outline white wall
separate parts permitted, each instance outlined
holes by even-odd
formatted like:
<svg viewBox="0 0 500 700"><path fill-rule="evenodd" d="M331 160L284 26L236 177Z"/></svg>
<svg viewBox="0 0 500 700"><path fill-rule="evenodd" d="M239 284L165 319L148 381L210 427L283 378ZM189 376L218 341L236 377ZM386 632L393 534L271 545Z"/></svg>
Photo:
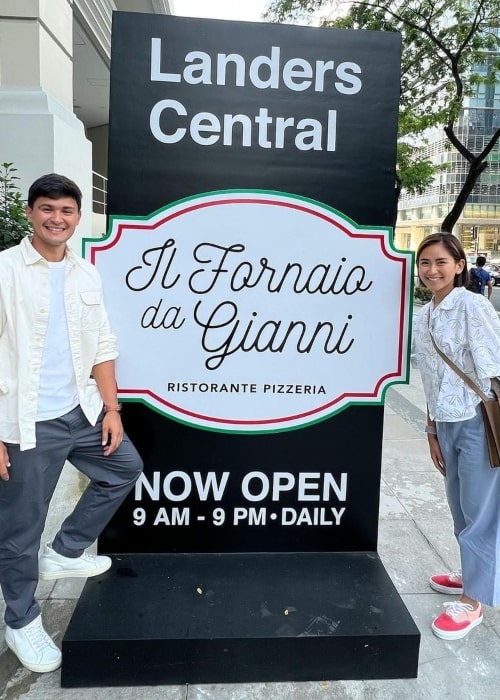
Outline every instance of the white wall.
<svg viewBox="0 0 500 700"><path fill-rule="evenodd" d="M0 162L13 162L18 171L21 194L25 199L30 184L41 175L56 171L76 181L83 192L82 221L74 238L75 249L80 250L80 238L92 231L92 158L91 145L86 137L83 125L73 113L73 16L72 3L68 0L2 0L0 6Z"/></svg>

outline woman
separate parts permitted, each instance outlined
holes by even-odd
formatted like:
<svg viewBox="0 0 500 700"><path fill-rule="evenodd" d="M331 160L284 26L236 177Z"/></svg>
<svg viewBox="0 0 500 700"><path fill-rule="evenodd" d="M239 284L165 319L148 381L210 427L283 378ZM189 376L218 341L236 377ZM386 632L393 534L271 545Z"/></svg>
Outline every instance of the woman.
<svg viewBox="0 0 500 700"><path fill-rule="evenodd" d="M432 342L486 393L490 395L490 377L500 375L500 323L496 312L486 297L466 291L467 273L465 253L458 239L449 233L436 233L425 238L417 250L418 279L434 294L431 300L415 318L412 354L413 364L420 369L427 402L427 434L431 458L436 468L445 478L446 493L460 550L461 569L452 573L433 576L429 582L433 589L443 593L459 595L458 601L445 603L445 610L432 622L432 630L440 638L452 640L464 637L483 620L482 604L493 606L500 604L500 469L490 467L479 397L439 355Z"/></svg>

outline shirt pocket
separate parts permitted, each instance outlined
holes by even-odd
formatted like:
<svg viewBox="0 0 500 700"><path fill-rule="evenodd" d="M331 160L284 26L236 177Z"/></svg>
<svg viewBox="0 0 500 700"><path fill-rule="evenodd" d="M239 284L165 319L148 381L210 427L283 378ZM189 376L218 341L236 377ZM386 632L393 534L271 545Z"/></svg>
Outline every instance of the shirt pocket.
<svg viewBox="0 0 500 700"><path fill-rule="evenodd" d="M82 330L87 331L94 331L99 329L101 320L102 291L99 290L80 291L81 308L80 309L80 321Z"/></svg>

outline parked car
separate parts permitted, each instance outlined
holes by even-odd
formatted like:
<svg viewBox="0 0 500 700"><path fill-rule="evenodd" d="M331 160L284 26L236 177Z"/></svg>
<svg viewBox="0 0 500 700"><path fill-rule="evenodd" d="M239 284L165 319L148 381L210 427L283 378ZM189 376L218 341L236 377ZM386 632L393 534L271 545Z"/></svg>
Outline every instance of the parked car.
<svg viewBox="0 0 500 700"><path fill-rule="evenodd" d="M494 286L500 285L500 265L493 263L485 263L484 268L490 275L492 279Z"/></svg>

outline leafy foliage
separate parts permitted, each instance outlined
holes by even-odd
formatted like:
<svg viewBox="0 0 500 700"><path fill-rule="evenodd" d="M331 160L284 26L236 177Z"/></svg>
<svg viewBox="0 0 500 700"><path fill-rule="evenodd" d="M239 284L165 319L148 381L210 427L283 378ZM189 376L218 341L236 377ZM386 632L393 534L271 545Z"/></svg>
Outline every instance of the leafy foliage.
<svg viewBox="0 0 500 700"><path fill-rule="evenodd" d="M5 162L0 165L0 251L18 244L24 236L30 232L31 228L24 214L24 203L21 197L18 186L15 181L20 179L14 174L18 170L13 167L13 163Z"/></svg>
<svg viewBox="0 0 500 700"><path fill-rule="evenodd" d="M414 290L414 296L415 300L419 301L422 303L426 303L431 300L432 296L432 292L424 286L417 286Z"/></svg>
<svg viewBox="0 0 500 700"><path fill-rule="evenodd" d="M438 167L432 163L430 159L422 157L420 148L400 139L398 143L397 155L398 153L398 176L404 189L412 194L422 194L425 189L432 181Z"/></svg>
<svg viewBox="0 0 500 700"><path fill-rule="evenodd" d="M443 222L442 229L451 231L482 172L487 168L487 159L500 137L500 128L494 132L482 151L476 153L471 150L464 130L460 129L459 119L465 100L480 82L492 85L497 82L500 65L500 0L375 0L346 2L342 0L272 0L266 18L278 21L288 21L301 18L322 9L330 11L334 7L337 18L322 22L327 26L392 31L400 31L403 39L399 133L400 142L398 170L402 185L410 191L421 191L430 183L435 172L431 162L420 161L414 147L415 139L430 127L437 126L443 128L449 142L466 159L468 166L467 177L453 207ZM488 73L482 70L488 60Z"/></svg>

